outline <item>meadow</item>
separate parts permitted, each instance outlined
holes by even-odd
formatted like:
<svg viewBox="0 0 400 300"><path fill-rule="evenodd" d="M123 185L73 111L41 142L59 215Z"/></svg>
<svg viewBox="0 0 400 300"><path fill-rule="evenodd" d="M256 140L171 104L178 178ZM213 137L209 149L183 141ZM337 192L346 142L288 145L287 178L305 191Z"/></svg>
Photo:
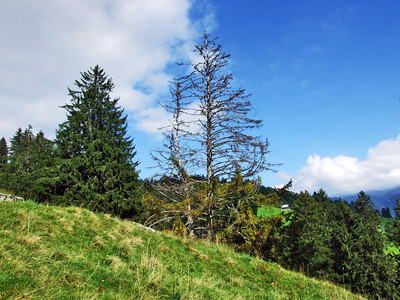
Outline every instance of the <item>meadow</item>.
<svg viewBox="0 0 400 300"><path fill-rule="evenodd" d="M83 208L48 206L29 201L19 202L4 202L0 203L0 298L9 299L208 299L361 299L361 297L333 284L309 278L299 273L288 271L278 265L235 252L225 245L212 244L208 242L181 238L167 233L153 232L140 227L130 221L112 217L106 214L97 214Z"/></svg>

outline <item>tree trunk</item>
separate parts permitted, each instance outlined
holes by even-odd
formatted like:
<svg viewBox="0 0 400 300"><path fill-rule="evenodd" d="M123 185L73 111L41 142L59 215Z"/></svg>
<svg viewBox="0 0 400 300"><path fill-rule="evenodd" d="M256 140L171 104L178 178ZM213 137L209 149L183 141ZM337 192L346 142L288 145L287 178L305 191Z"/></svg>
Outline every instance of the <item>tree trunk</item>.
<svg viewBox="0 0 400 300"><path fill-rule="evenodd" d="M191 207L190 202L188 202L187 207L187 211L186 216L187 214L187 222L186 226L188 233L189 238L193 238L194 237L193 224L193 217L191 213Z"/></svg>

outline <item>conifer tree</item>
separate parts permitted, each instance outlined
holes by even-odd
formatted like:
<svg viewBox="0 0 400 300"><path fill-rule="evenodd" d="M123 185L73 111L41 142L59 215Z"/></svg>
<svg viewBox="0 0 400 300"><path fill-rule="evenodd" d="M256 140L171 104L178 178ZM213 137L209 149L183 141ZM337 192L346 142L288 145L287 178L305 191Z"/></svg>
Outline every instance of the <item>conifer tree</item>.
<svg viewBox="0 0 400 300"><path fill-rule="evenodd" d="M396 249L400 249L400 201L398 198L396 201L396 206L393 208L395 212L395 219L393 223L391 232L389 237L391 242L398 248ZM395 254L393 255L397 265L396 270L397 274L396 279L397 277L397 286L400 286L400 254Z"/></svg>
<svg viewBox="0 0 400 300"><path fill-rule="evenodd" d="M8 156L9 152L8 148L7 143L4 137L0 140L0 168L7 164L8 160Z"/></svg>
<svg viewBox="0 0 400 300"><path fill-rule="evenodd" d="M119 98L111 99L111 93L114 87L112 79L107 77L103 69L97 65L88 71L81 73L81 79L75 81L76 90L68 89L71 97L71 103L63 106L67 113L67 121L61 124L56 134L56 141L58 153L61 159L60 170L60 180L58 188L58 193L64 196L63 201L74 205L83 206L95 211L100 211L110 213L124 217L133 217L139 214L141 194L139 190L140 183L136 169L138 162L134 160L136 153L132 138L127 136L127 116L123 116L124 111L118 105Z"/></svg>
<svg viewBox="0 0 400 300"><path fill-rule="evenodd" d="M225 191L226 209L222 212L226 217L221 220L225 228L220 236L222 241L238 251L243 252L266 259L272 258L275 254L275 247L280 238L279 231L284 222L284 218L282 214L266 218L257 216L257 208L262 207L279 206L279 202L280 196L290 188L292 182L266 196L258 192L261 182L260 180L254 181L245 180L237 170L235 177L229 182L223 184Z"/></svg>
<svg viewBox="0 0 400 300"><path fill-rule="evenodd" d="M285 246L283 250L284 255L283 262L293 268L300 270L304 270L308 275L315 276L326 276L330 274L333 262L332 257L332 250L330 244L330 230L327 216L329 215L330 205L326 194L322 189L320 192L312 196L307 192L301 193L299 197L295 203L293 208L294 214L289 226L285 228L285 234L286 238L284 242Z"/></svg>
<svg viewBox="0 0 400 300"><path fill-rule="evenodd" d="M357 225L357 222L349 206L340 198L334 205L334 208L332 212L333 223L332 224L332 234L331 245L334 250L333 255L334 264L333 265L333 273L331 277L334 281L343 284L350 284L352 276L352 272L353 268L352 263L352 259L356 254L357 250L354 246L355 242L356 242L353 230Z"/></svg>
<svg viewBox="0 0 400 300"><path fill-rule="evenodd" d="M329 199L324 191L320 190L311 197L307 192L301 193L294 206L294 214L289 226L284 228L283 232L284 238L280 255L281 263L289 267L299 270L304 270L307 274L340 283L345 285L355 292L375 298L392 298L396 299L399 295L396 286L395 263L384 251L385 244L383 234L377 230L380 222L380 218L369 196L362 192L358 193L358 199L349 206L341 200L333 202Z"/></svg>
<svg viewBox="0 0 400 300"><path fill-rule="evenodd" d="M26 192L22 188L30 190L30 180L28 179L28 175L30 171L30 162L29 158L31 155L30 153L32 148L31 145L34 138L31 124L24 131L20 128L18 128L15 134L10 140L11 144L10 149L8 172L8 179L7 184L5 187L9 190L20 194Z"/></svg>
<svg viewBox="0 0 400 300"><path fill-rule="evenodd" d="M387 208L382 208L381 211L381 216L387 218L393 218L391 214L390 209L389 207L385 207Z"/></svg>
<svg viewBox="0 0 400 300"><path fill-rule="evenodd" d="M5 186L9 179L7 175L8 157L9 150L8 147L7 143L4 137L0 140L0 187L5 188Z"/></svg>
<svg viewBox="0 0 400 300"><path fill-rule="evenodd" d="M384 251L385 245L383 235L377 230L380 223L380 217L370 197L361 191L358 195L358 199L354 203L354 221L351 229L353 237L350 245L353 253L347 263L350 267L348 282L350 283L353 291L369 295L376 298L395 298L399 296L396 286L395 270L393 261Z"/></svg>
<svg viewBox="0 0 400 300"><path fill-rule="evenodd" d="M45 138L44 133L41 131L35 135L32 126L30 125L23 131L20 127L11 139L9 162L7 169L7 183L5 187L23 196L39 202L50 201L52 195L54 191L54 185L51 183L55 176L55 167L53 154L54 146L53 142Z"/></svg>
<svg viewBox="0 0 400 300"><path fill-rule="evenodd" d="M392 226L392 232L390 236L392 242L393 241L394 242L396 246L400 249L400 201L398 198L396 201L396 206L393 208L396 214L395 217L395 219Z"/></svg>

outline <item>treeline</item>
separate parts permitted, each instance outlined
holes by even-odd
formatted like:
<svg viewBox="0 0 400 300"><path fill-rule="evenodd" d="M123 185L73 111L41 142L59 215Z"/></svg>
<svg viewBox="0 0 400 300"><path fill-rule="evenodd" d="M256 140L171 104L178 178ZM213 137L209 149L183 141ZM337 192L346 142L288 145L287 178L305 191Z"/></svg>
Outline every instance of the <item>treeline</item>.
<svg viewBox="0 0 400 300"><path fill-rule="evenodd" d="M284 266L297 270L318 278L322 278L345 285L354 292L368 295L374 298L396 299L400 297L399 290L399 255L391 255L386 253L387 245L392 244L399 246L400 222L398 213L389 235L380 231L381 218L372 201L364 192L360 192L357 199L349 205L341 200L332 201L323 190L311 195L307 192L301 193L294 206L290 225L281 229L280 234L280 239L276 245L278 256L274 258ZM399 202L397 201L396 213L400 212Z"/></svg>
<svg viewBox="0 0 400 300"><path fill-rule="evenodd" d="M224 53L217 41L204 34L202 42L194 47L194 53L198 55L197 63L178 63L182 73L171 82L170 98L161 104L171 116L169 126L163 128L164 140L160 147L151 152L160 173L153 179L139 180L134 141L127 133L127 117L118 105L118 98L112 98L113 82L98 65L82 73L80 78L69 91L71 102L63 106L66 112L66 121L58 126L55 140L45 138L43 132L35 134L31 125L23 131L20 127L11 139L9 147L5 138L0 140L0 188L32 200L52 204L81 206L96 211L136 220L148 226L190 238L202 238L227 244L239 251L280 263L288 268L304 272L309 275L342 284L357 292L373 297L400 298L398 290L400 256L386 254L385 250L389 244L400 247L400 222L398 214L389 235L378 231L380 217L369 197L363 193L350 206L341 201L332 201L322 190L312 195L306 192L297 195L289 191L292 182L279 189L264 188L256 175L265 170L273 170L274 166L266 160L269 149L268 140L252 135L252 130L262 126L262 121L250 117L251 105L245 89L232 89L233 76L227 70L229 54ZM262 217L256 215L259 207L279 207L283 203L292 205L293 211ZM395 211L400 212L398 202Z"/></svg>

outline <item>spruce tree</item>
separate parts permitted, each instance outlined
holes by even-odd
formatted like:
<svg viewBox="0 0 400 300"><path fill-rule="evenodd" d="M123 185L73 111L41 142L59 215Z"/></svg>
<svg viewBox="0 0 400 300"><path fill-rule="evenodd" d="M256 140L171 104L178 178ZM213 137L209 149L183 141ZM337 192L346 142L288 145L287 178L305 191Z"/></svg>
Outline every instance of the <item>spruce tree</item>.
<svg viewBox="0 0 400 300"><path fill-rule="evenodd" d="M30 171L30 162L29 157L31 156L29 153L31 149L31 142L34 138L31 124L24 131L20 128L18 128L15 134L10 140L11 143L10 148L8 172L8 178L7 182L5 186L6 189L15 193L22 194L27 190L30 190L30 180L28 179L28 175Z"/></svg>
<svg viewBox="0 0 400 300"><path fill-rule="evenodd" d="M353 237L351 243L351 247L353 254L348 261L348 265L351 266L348 279L352 287L353 291L369 295L376 298L397 298L399 295L396 286L395 270L393 261L384 251L385 247L384 236L377 230L380 223L380 216L369 196L362 191L358 194L358 198L354 203L354 219L351 231Z"/></svg>
<svg viewBox="0 0 400 300"><path fill-rule="evenodd" d="M9 159L9 163L7 167L7 179L4 187L24 197L29 198L38 202L49 202L54 191L54 184L52 184L56 175L55 171L55 167L53 154L54 146L53 142L45 138L44 133L41 131L35 135L30 124L24 131L19 127L15 134L11 139L11 143Z"/></svg>
<svg viewBox="0 0 400 300"><path fill-rule="evenodd" d="M395 219L392 226L392 230L390 236L391 241L395 243L395 244L400 250L400 201L398 198L396 201L396 206L393 208L396 214L395 217Z"/></svg>
<svg viewBox="0 0 400 300"><path fill-rule="evenodd" d="M43 131L39 131L39 133L37 133L33 142L34 147L35 163L33 166L32 175L33 179L31 192L37 202L52 202L55 194L55 190L57 178L57 173L55 151L55 145L54 141L45 138Z"/></svg>
<svg viewBox="0 0 400 300"><path fill-rule="evenodd" d="M330 200L324 191L320 189L320 192L311 196L307 191L301 194L295 203L293 208L294 214L289 226L285 228L284 233L286 237L284 241L283 253L284 257L283 263L298 270L304 270L305 273L312 276L320 276L325 277L330 274L333 262L332 255L333 255L330 243L330 225L328 219L330 208Z"/></svg>
<svg viewBox="0 0 400 300"><path fill-rule="evenodd" d="M3 137L0 141L0 187L5 188L5 186L8 180L7 172L8 160L8 156L9 150L5 138Z"/></svg>
<svg viewBox="0 0 400 300"><path fill-rule="evenodd" d="M58 154L61 160L60 167L60 180L58 188L58 193L63 195L63 201L69 204L86 207L92 210L105 212L124 217L134 217L139 215L141 195L139 189L140 183L136 169L138 162L134 160L136 153L132 138L127 135L127 124L123 109L117 105L119 98L111 98L111 93L114 87L112 79L107 77L103 69L97 65L88 71L81 73L81 79L75 81L76 90L68 89L71 97L71 103L63 106L67 113L67 121L61 124L56 134L56 141Z"/></svg>
<svg viewBox="0 0 400 300"><path fill-rule="evenodd" d="M391 214L390 209L389 207L385 207L387 208L382 208L381 211L381 216L387 218L393 218Z"/></svg>
<svg viewBox="0 0 400 300"><path fill-rule="evenodd" d="M396 201L396 206L393 208L396 214L395 219L392 226L391 232L389 236L390 241L400 250L400 201L398 198ZM400 286L400 254L393 254L395 260L397 265L396 267L397 277L396 275L397 281L397 286Z"/></svg>
<svg viewBox="0 0 400 300"><path fill-rule="evenodd" d="M332 212L333 223L332 224L332 239L331 241L332 249L334 249L333 256L334 263L333 268L334 273L331 276L334 281L343 284L350 284L352 281L353 275L352 277L353 271L352 258L356 255L358 250L355 248L356 239L354 235L354 229L357 225L357 221L349 206L341 198L338 201L334 203L334 208Z"/></svg>
<svg viewBox="0 0 400 300"><path fill-rule="evenodd" d="M4 137L0 140L0 168L7 164L8 160L8 155L9 151L8 148L7 143Z"/></svg>

